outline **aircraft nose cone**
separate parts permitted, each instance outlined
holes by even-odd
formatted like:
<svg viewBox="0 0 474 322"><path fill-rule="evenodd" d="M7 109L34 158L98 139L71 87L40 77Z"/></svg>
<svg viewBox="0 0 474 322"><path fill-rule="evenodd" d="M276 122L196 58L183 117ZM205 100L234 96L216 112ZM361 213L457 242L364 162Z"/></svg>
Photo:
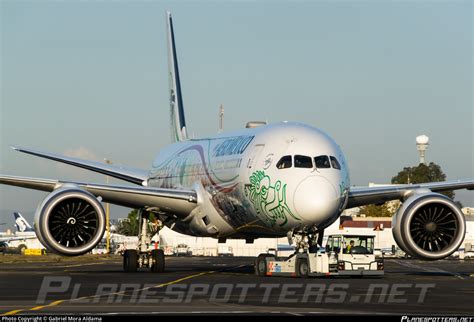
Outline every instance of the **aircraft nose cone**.
<svg viewBox="0 0 474 322"><path fill-rule="evenodd" d="M298 186L295 192L294 201L294 206L299 216L305 221L313 223L318 223L333 215L337 210L339 203L339 197L333 184L325 178L321 176L312 176L303 180Z"/></svg>

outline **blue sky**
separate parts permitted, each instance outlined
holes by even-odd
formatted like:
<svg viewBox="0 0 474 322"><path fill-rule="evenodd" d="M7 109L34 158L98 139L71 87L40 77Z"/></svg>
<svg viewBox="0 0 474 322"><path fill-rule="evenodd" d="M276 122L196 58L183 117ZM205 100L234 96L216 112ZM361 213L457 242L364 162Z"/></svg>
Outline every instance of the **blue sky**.
<svg viewBox="0 0 474 322"><path fill-rule="evenodd" d="M8 146L13 144L99 160L107 157L115 162L148 169L157 151L169 142L168 87L165 30L165 10L170 9L173 14L188 128L195 137L216 133L218 126L218 108L221 103L225 106L225 130L241 129L248 120L287 120L302 121L327 131L343 148L350 167L352 184L365 185L369 182L387 183L402 167L418 163L415 136L426 133L432 140L426 158L440 164L450 179L474 177L473 153L473 5L471 1L335 1L268 2L261 1L207 2L115 1L0 1L1 14L1 96L0 173L18 175L104 182L105 177L11 151ZM0 222L11 222L9 209L31 214L45 193L0 186ZM458 192L457 197L466 205L474 206L474 192ZM114 207L113 217L123 216L128 210Z"/></svg>

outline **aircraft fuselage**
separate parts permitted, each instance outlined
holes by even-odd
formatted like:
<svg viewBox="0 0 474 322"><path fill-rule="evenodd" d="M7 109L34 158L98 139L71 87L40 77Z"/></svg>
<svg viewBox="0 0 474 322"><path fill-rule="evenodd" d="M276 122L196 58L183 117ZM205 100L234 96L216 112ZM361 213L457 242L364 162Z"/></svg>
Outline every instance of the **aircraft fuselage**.
<svg viewBox="0 0 474 322"><path fill-rule="evenodd" d="M228 133L223 133L213 137L203 139L182 141L170 145L161 150L153 163L148 184L153 187L183 189L190 188L198 190L200 204L182 224L178 223L172 229L191 235L237 238L256 236L284 236L289 230L312 226L323 228L335 221L344 209L350 184L349 175L345 158L339 146L325 132L310 126L297 123L284 122Z"/></svg>

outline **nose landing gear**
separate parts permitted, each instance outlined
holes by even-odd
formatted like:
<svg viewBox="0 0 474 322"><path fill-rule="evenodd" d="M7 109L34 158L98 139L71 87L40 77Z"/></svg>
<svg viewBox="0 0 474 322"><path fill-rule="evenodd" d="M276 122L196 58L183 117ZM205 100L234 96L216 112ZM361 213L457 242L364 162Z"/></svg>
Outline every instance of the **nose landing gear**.
<svg viewBox="0 0 474 322"><path fill-rule="evenodd" d="M153 272L163 272L165 268L165 257L162 249L154 249L150 251L148 249L151 242L151 238L158 232L161 225L155 223L150 226L150 214L142 209L138 209L138 216L139 227L138 236L138 243L136 249L130 249L125 251L123 257L123 268L125 272L136 272L140 268L148 268Z"/></svg>
<svg viewBox="0 0 474 322"><path fill-rule="evenodd" d="M319 248L322 244L324 234L324 230L319 230L315 227L311 227L300 230L291 230L287 235L289 244L295 244L295 253L289 256L288 258L278 257L272 254L260 254L255 261L255 274L259 276L269 276L273 275L278 276L296 276L304 278L314 274L314 268L312 272L310 267L318 267L315 261L316 259L320 261L321 259Z"/></svg>
<svg viewBox="0 0 474 322"><path fill-rule="evenodd" d="M287 233L288 241L290 245L293 244L295 245L295 253L302 251L307 250L311 253L316 253L318 249L322 245L324 233L324 229L319 231L317 228L310 228L305 230L297 231L294 230Z"/></svg>

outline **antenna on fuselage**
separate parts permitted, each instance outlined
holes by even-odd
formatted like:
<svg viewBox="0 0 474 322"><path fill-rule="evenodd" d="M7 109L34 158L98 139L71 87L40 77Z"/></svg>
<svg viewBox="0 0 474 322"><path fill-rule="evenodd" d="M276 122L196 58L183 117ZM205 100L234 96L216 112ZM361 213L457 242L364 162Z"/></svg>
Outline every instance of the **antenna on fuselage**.
<svg viewBox="0 0 474 322"><path fill-rule="evenodd" d="M221 104L219 110L219 129L218 133L219 133L223 132L223 128L224 114L224 109L223 104Z"/></svg>

